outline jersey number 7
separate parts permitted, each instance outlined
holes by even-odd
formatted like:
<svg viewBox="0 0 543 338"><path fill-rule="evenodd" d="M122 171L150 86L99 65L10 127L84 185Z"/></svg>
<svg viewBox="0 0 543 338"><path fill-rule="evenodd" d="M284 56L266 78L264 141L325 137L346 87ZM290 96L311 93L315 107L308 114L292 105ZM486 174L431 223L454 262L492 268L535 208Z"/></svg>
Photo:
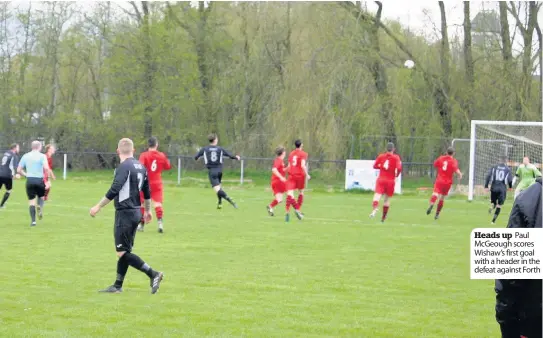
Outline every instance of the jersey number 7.
<svg viewBox="0 0 543 338"><path fill-rule="evenodd" d="M137 175L138 183L138 190L141 191L143 184L143 175L142 173L138 173Z"/></svg>

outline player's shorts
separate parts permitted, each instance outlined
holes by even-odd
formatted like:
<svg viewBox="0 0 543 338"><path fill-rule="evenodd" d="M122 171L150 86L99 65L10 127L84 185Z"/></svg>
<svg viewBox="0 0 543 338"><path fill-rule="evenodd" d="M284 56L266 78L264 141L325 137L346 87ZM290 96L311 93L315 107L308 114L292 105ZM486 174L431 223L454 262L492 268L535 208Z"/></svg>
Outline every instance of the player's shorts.
<svg viewBox="0 0 543 338"><path fill-rule="evenodd" d="M10 177L0 177L0 190L4 185L7 191L12 190L13 184L13 179Z"/></svg>
<svg viewBox="0 0 543 338"><path fill-rule="evenodd" d="M290 176L289 174L288 180L286 184L286 187L288 191L298 190L302 190L305 189L306 180L306 176Z"/></svg>
<svg viewBox="0 0 543 338"><path fill-rule="evenodd" d="M386 196L391 197L394 195L395 185L395 181L393 180L377 180L375 189L375 193L383 195L388 195Z"/></svg>
<svg viewBox="0 0 543 338"><path fill-rule="evenodd" d="M494 203L499 205L503 205L506 199L506 191L504 190L497 190L495 191L491 190L490 193L490 199L491 203Z"/></svg>
<svg viewBox="0 0 543 338"><path fill-rule="evenodd" d="M131 252L133 247L137 228L142 217L140 209L129 209L125 210L119 210L115 212L114 237L115 243L115 247L117 252L122 252L124 251Z"/></svg>
<svg viewBox="0 0 543 338"><path fill-rule="evenodd" d="M161 182L159 183L155 183L157 184L150 183L151 199L152 201L160 203L163 203L163 186Z"/></svg>
<svg viewBox="0 0 543 338"><path fill-rule="evenodd" d="M26 191L28 199L31 200L35 198L36 196L40 198L45 196L45 184L43 180L43 178L34 178L30 177L32 178L27 178L26 185Z"/></svg>
<svg viewBox="0 0 543 338"><path fill-rule="evenodd" d="M209 170L208 175L211 186L214 187L220 185L222 181L222 173L221 171L213 170Z"/></svg>
<svg viewBox="0 0 543 338"><path fill-rule="evenodd" d="M274 195L278 194L282 194L286 192L287 188L286 186L286 182L277 181L273 181L275 182L272 182L271 187Z"/></svg>
<svg viewBox="0 0 543 338"><path fill-rule="evenodd" d="M448 184L450 183L435 182L433 192L443 196L447 196L452 186L452 183Z"/></svg>

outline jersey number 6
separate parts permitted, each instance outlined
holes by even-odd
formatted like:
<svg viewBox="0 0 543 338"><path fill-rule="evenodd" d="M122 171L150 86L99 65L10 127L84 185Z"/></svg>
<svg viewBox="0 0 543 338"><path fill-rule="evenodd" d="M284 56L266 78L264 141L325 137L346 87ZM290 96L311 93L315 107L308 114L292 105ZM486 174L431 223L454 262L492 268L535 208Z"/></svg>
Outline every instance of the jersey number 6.
<svg viewBox="0 0 543 338"><path fill-rule="evenodd" d="M154 160L153 161L151 165L151 171L154 172L156 171L157 167L157 163L156 159Z"/></svg>

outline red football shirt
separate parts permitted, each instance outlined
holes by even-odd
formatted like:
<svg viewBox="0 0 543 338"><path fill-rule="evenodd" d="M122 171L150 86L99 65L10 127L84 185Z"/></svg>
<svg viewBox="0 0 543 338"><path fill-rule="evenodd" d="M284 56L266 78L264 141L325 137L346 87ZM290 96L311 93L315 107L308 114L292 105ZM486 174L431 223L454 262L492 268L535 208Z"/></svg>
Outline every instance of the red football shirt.
<svg viewBox="0 0 543 338"><path fill-rule="evenodd" d="M379 174L378 179L387 180L395 180L396 177L400 175L402 169L401 158L396 154L392 154L387 152L379 155L376 159L374 165L374 169L378 169L380 170Z"/></svg>
<svg viewBox="0 0 543 338"><path fill-rule="evenodd" d="M447 184L453 184L453 178L454 174L458 169L458 163L456 159L449 155L442 155L434 162L434 166L437 170L437 177L436 182Z"/></svg>
<svg viewBox="0 0 543 338"><path fill-rule="evenodd" d="M273 167L273 168L277 169L280 174L284 177L285 177L285 168L283 160L281 158L277 158L274 160ZM272 172L272 176L271 180L272 184L276 183L281 182L280 178L278 177L273 173Z"/></svg>
<svg viewBox="0 0 543 338"><path fill-rule="evenodd" d="M144 165L147 170L148 174L148 178L150 183L161 183L161 175L162 171L171 169L171 165L170 162L164 153L158 151L151 150L144 152L140 155L139 162Z"/></svg>
<svg viewBox="0 0 543 338"><path fill-rule="evenodd" d="M48 164L50 169L52 170L53 168L53 160L52 156L46 156L47 158Z"/></svg>
<svg viewBox="0 0 543 338"><path fill-rule="evenodd" d="M289 168L289 175L298 177L301 176L305 176L305 172L302 167L302 160L305 160L307 163L308 154L305 152L299 149L295 149L290 153L288 158Z"/></svg>

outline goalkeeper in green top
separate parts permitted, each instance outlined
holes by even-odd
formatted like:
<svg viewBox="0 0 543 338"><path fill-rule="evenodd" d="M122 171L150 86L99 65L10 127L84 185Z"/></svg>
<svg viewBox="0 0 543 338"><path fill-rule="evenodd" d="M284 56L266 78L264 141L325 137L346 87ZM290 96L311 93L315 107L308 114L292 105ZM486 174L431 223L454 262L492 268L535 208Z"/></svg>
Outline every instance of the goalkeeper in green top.
<svg viewBox="0 0 543 338"><path fill-rule="evenodd" d="M515 191L514 198L516 199L521 192L526 189L534 183L537 177L542 176L541 172L534 165L530 163L529 157L523 157L523 164L520 165L517 170L513 182L513 186L518 179L519 182Z"/></svg>

